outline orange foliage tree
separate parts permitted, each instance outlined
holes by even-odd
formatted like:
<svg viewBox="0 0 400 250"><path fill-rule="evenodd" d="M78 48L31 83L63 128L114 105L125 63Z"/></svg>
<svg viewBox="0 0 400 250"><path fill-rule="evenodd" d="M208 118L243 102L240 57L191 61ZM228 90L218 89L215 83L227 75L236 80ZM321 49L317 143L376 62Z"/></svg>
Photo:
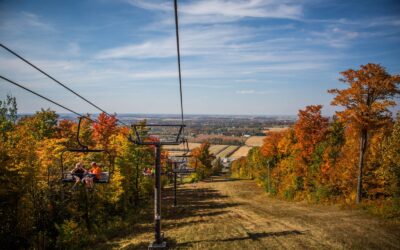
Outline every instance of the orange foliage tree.
<svg viewBox="0 0 400 250"><path fill-rule="evenodd" d="M307 107L303 110L299 110L298 119L295 125L294 129L295 135L297 139L296 149L298 150L296 157L298 160L296 165L297 185L298 187L303 186L304 189L310 189L314 187L311 183L313 178L311 175L315 174L314 171L310 171L309 169L313 159L313 155L319 143L322 142L325 137L327 131L328 125L328 119L322 116L321 113L322 105L312 105Z"/></svg>
<svg viewBox="0 0 400 250"><path fill-rule="evenodd" d="M98 123L94 123L93 126L93 136L96 141L104 148L107 148L109 144L111 136L116 134L117 130L117 118L113 115L109 116L105 113L101 113L98 117L97 119Z"/></svg>
<svg viewBox="0 0 400 250"><path fill-rule="evenodd" d="M260 150L263 155L264 156L268 158L273 158L278 156L279 154L279 143L282 139L284 134L283 132L271 132L273 133L268 133L267 137L264 140L263 144L260 149Z"/></svg>
<svg viewBox="0 0 400 250"><path fill-rule="evenodd" d="M337 106L342 106L346 109L337 112L338 117L343 121L355 128L359 137L359 154L356 203L361 202L362 190L362 183L363 171L369 136L374 131L391 121L391 113L388 108L397 105L393 99L399 93L398 85L400 82L400 75L390 75L383 67L378 64L372 64L363 65L357 70L350 69L340 73L344 77L339 80L348 85L348 88L340 90L335 88L327 91L335 96L331 104Z"/></svg>
<svg viewBox="0 0 400 250"><path fill-rule="evenodd" d="M298 119L294 127L295 135L297 139L297 143L302 159L306 164L310 162L312 153L313 153L317 144L323 140L327 130L328 126L328 118L322 117L321 113L322 105L312 105L306 107L305 110L299 110Z"/></svg>
<svg viewBox="0 0 400 250"><path fill-rule="evenodd" d="M199 147L193 149L191 153L192 155L191 166L195 168L196 169L196 173L198 178L201 179L208 177L212 172L212 163L215 158L214 156L210 154L209 150L210 146L210 142L204 142L206 143L202 143Z"/></svg>

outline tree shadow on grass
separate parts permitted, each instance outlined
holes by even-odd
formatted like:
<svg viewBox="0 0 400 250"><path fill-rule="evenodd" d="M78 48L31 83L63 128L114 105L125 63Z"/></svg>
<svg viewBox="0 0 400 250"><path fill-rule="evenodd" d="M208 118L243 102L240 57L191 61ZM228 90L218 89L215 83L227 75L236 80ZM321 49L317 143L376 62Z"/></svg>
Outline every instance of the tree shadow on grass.
<svg viewBox="0 0 400 250"><path fill-rule="evenodd" d="M227 202L223 201L229 196L222 195L216 190L208 188L195 189L195 190L184 188L179 188L177 192L178 207L172 207L173 201L173 189L165 189L165 195L163 200L165 203L163 211L165 211L163 217L170 220L177 220L186 218L190 217L203 216L214 216L222 214L228 211L211 211L208 213L204 213L204 210L222 210L226 208L234 207L242 204L238 203Z"/></svg>
<svg viewBox="0 0 400 250"><path fill-rule="evenodd" d="M241 179L227 177L217 176L212 176L212 177L202 180L202 182L209 182L207 183L211 182L215 183L222 182L232 182L240 180Z"/></svg>
<svg viewBox="0 0 400 250"><path fill-rule="evenodd" d="M212 222L214 219L211 217L221 215L227 213L224 211L217 211L215 212L198 214L193 216L193 219L187 219L183 221L181 220L176 220L170 221L172 220L166 220L163 224L163 229L172 229L184 227L188 226L189 227L193 226L198 223L205 223ZM196 217L202 217L200 218L194 218Z"/></svg>
<svg viewBox="0 0 400 250"><path fill-rule="evenodd" d="M230 242L246 240L258 240L263 238L274 237L280 237L298 235L302 235L305 233L297 230L287 230L289 231L269 232L251 233L247 232L247 236L239 237L235 237L222 239L208 240L193 241L178 243L175 244L177 245L170 244L170 246L174 248L177 247L189 247L193 245L193 244L202 243L209 243Z"/></svg>
<svg viewBox="0 0 400 250"><path fill-rule="evenodd" d="M167 230L179 228L187 226L192 226L200 222L211 220L213 216L217 216L228 213L223 209L240 205L239 203L231 203L224 201L227 197L216 190L208 188L203 188L193 189L180 187L177 193L178 203L179 207L172 207L173 201L173 188L167 188L163 190L162 213L162 228ZM133 226L133 230L129 230L129 233L120 233L119 237L115 237L113 242L108 242L99 247L102 249L118 248L120 243L114 241L120 238L126 238L130 234L134 238L142 236L144 234L151 234L148 242L139 242L130 244L124 247L124 249L146 249L152 239L153 229L152 212L154 208L151 204L148 208L145 218L137 224ZM168 243L175 246L174 239L168 239ZM199 222L199 216L203 220Z"/></svg>

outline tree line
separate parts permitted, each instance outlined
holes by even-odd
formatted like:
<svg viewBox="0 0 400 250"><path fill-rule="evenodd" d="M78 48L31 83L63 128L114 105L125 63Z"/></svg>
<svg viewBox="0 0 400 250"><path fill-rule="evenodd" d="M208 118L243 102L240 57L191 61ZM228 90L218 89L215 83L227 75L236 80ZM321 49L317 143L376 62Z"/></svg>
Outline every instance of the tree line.
<svg viewBox="0 0 400 250"><path fill-rule="evenodd" d="M396 106L395 100L399 93L400 75L390 75L381 65L375 64L362 65L358 70L351 69L341 72L341 80L347 87L343 89L332 89L327 91L333 95L332 105L340 108L331 119L321 115L322 105L310 105L299 111L297 120L294 126L283 132L268 133L262 146L251 149L246 157L242 157L233 162L231 168L232 176L256 179L265 189L268 194L288 199L301 200L359 203L364 199L366 203L370 202L394 209L396 214L400 215L400 112L395 119L390 109Z"/></svg>

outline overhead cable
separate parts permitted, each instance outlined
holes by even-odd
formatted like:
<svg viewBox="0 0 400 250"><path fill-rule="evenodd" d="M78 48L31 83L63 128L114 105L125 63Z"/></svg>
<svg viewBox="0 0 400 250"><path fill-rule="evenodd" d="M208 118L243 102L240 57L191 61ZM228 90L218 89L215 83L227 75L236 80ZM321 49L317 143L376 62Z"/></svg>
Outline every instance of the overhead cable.
<svg viewBox="0 0 400 250"><path fill-rule="evenodd" d="M84 97L79 94L78 93L59 81L32 63L18 54L14 51L7 47L1 43L0 42L0 46L10 53L17 57L32 67L40 72L44 75L52 80L69 91L94 107L98 110L108 115L108 116L112 116L110 114ZM128 126L128 125L118 119L117 120L117 121L126 126Z"/></svg>
<svg viewBox="0 0 400 250"><path fill-rule="evenodd" d="M79 117L84 117L91 121L95 123L99 123L98 122L91 119L86 116L75 111L67 107L40 94L20 84L5 77L0 75L0 78L18 87L35 95L52 103L57 106L62 108L78 116Z"/></svg>
<svg viewBox="0 0 400 250"><path fill-rule="evenodd" d="M178 69L179 76L179 80L180 98L181 115L181 119L182 125L184 122L183 103L183 101L182 84L181 69L180 48L179 39L179 32L178 15L178 11L177 0L174 0L175 21L176 38L177 50Z"/></svg>

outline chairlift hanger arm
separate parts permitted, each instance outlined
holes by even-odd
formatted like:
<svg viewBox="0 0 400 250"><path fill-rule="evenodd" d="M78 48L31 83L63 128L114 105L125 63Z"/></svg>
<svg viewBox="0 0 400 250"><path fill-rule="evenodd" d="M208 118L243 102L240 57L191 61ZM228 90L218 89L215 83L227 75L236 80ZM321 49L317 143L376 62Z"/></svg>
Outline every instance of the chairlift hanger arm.
<svg viewBox="0 0 400 250"><path fill-rule="evenodd" d="M82 117L79 117L78 127L77 134L76 138L79 145L79 147L80 145L82 149L87 150L89 149L89 147L83 144L80 140L80 133L81 125Z"/></svg>

